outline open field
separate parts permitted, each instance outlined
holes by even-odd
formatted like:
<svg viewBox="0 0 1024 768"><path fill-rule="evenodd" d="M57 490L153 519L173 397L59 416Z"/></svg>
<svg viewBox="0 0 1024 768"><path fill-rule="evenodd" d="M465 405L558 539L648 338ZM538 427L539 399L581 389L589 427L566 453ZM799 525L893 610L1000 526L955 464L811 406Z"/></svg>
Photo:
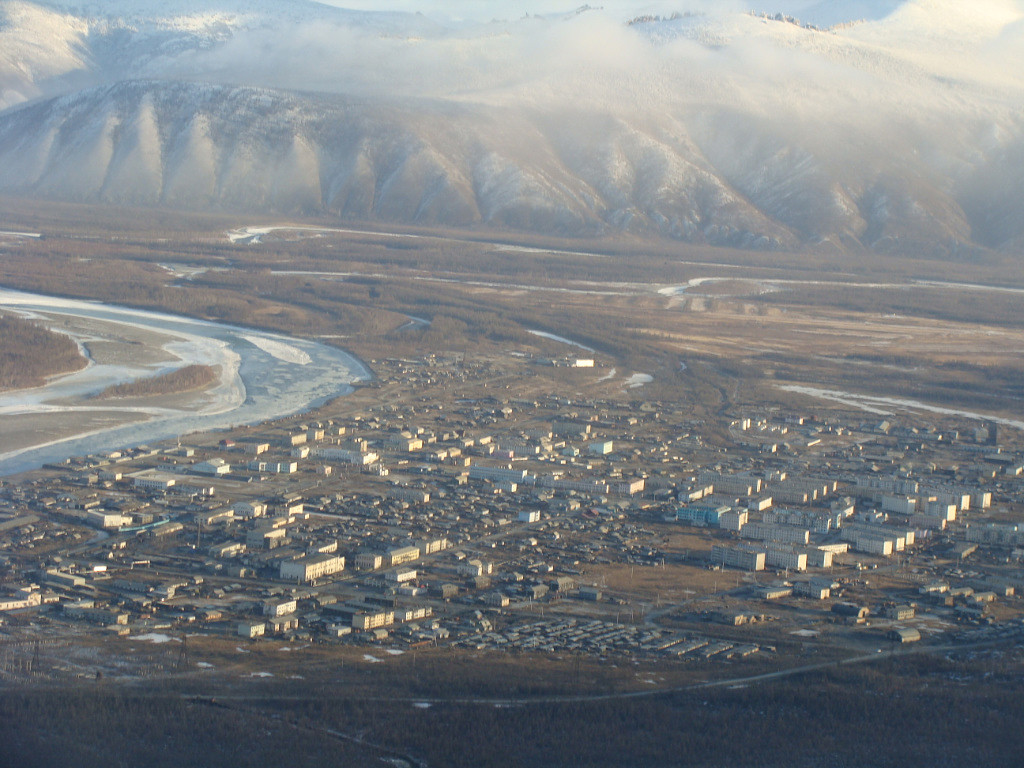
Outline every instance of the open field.
<svg viewBox="0 0 1024 768"><path fill-rule="evenodd" d="M371 227L333 228L327 221L302 223L294 230L255 225L257 240L227 236L243 223L224 219L163 215L147 228L135 220L113 231L89 228L90 208L58 205L27 209L24 203L7 203L4 227L44 232L45 238L7 243L0 283L29 290L63 293L73 284L78 295L315 337L351 350L365 359L424 350L519 349L555 355L572 351L532 330L563 336L608 356L622 374L594 390L620 393L632 371L654 376L643 393L670 394L714 411L731 401L790 402L797 396L778 387L799 385L924 400L939 405L954 403L986 414L1012 416L1021 402L1024 293L1006 286L1024 285L1024 270L1009 257L996 254L973 265L866 255L857 265L816 254L757 254L620 240L595 242L530 239L513 246L499 233L454 236L431 230L376 235Z"/></svg>

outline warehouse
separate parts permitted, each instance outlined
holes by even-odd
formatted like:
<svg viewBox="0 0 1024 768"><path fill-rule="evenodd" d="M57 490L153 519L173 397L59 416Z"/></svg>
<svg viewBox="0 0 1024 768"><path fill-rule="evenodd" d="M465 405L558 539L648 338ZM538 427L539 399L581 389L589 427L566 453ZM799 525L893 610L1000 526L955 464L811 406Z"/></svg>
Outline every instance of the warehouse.
<svg viewBox="0 0 1024 768"><path fill-rule="evenodd" d="M887 633L886 638L894 642L903 644L920 641L921 637L920 633L917 629L911 628L894 628Z"/></svg>

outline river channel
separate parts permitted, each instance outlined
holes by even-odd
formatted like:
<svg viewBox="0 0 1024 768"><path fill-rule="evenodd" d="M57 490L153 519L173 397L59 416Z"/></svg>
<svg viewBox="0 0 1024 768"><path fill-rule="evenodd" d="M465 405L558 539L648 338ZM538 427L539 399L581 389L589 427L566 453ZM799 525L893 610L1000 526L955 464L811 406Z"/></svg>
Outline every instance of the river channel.
<svg viewBox="0 0 1024 768"><path fill-rule="evenodd" d="M0 393L0 475L7 475L78 456L137 446L192 433L266 421L308 410L352 391L352 384L372 376L359 360L342 350L316 341L127 307L0 289L0 308L37 321L71 336L88 356L91 344L117 345L110 339L121 334L139 354L104 360L92 359L82 371L54 378L43 387ZM93 396L111 385L162 374L192 364L215 366L221 372L217 384L188 399L170 398L165 402L97 400ZM38 438L26 446L23 425L15 438L16 426L34 418L38 421Z"/></svg>

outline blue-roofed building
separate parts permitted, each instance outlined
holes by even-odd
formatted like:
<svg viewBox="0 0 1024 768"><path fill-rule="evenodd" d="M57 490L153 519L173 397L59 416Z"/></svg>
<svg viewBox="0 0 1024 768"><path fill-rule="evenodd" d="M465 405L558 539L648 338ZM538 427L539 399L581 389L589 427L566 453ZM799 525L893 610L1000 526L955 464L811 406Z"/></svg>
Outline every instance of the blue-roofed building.
<svg viewBox="0 0 1024 768"><path fill-rule="evenodd" d="M687 522L693 525L702 526L718 527L723 514L729 511L730 507L724 505L690 504L682 507L677 511L676 520L682 522Z"/></svg>

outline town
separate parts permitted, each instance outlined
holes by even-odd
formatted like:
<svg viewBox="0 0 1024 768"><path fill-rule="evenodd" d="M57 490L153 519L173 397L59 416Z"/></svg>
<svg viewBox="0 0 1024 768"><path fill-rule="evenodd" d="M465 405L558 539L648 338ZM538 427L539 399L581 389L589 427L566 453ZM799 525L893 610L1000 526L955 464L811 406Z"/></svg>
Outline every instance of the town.
<svg viewBox="0 0 1024 768"><path fill-rule="evenodd" d="M47 644L73 645L83 638L231 638L234 642L338 644L399 653L423 647L619 657L697 665L753 659L782 667L792 655L870 653L908 644L920 649L1023 636L1024 542L1024 467L1018 430L960 416L906 411L885 415L835 403L810 403L806 409L731 405L714 419L696 418L681 404L644 399L645 376L625 378L614 398L598 386L614 373L601 358L542 358L525 353L505 356L439 354L369 360L375 379L318 411L268 423L69 460L4 480L0 492L0 669L5 677L84 677L112 672L101 660L78 660L65 649L47 659Z"/></svg>

